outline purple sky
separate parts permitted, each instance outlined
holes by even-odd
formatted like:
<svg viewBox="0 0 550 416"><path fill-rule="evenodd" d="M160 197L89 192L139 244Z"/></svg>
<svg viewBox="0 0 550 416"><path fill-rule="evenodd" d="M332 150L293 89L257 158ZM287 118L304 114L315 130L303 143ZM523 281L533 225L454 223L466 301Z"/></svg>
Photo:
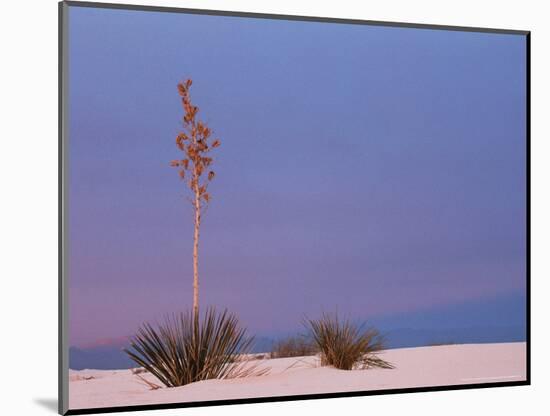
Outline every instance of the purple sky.
<svg viewBox="0 0 550 416"><path fill-rule="evenodd" d="M164 314L192 306L192 208L185 200L188 191L168 162L180 155L174 143L182 113L175 84L186 77L193 77L192 97L201 109L202 117L222 140L214 165L218 175L210 187L213 199L201 229L201 304L231 308L251 331L265 333L298 329L303 315L316 316L323 310L337 310L355 317L374 317L525 292L525 39L521 36L128 11L70 7L69 134L70 167L69 218L70 343L80 345L99 339L132 334L141 321L158 319Z"/></svg>

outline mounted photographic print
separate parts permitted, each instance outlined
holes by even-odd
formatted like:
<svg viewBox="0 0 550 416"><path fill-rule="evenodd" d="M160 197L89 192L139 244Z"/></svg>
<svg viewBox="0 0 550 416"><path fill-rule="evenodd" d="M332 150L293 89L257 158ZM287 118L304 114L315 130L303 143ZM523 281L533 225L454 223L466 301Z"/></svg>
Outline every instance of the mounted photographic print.
<svg viewBox="0 0 550 416"><path fill-rule="evenodd" d="M76 2L60 2L60 414L71 414L321 398L529 384L529 32L504 30Z"/></svg>

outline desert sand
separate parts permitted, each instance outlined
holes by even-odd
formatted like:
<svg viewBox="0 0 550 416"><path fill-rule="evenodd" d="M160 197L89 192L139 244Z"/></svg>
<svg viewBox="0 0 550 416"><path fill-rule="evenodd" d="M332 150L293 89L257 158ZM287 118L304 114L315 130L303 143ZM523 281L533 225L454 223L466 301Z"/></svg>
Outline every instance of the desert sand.
<svg viewBox="0 0 550 416"><path fill-rule="evenodd" d="M364 391L371 390L512 381L526 380L526 343L499 343L495 344L468 344L395 349L383 351L381 357L393 364L396 369L340 370L329 367L320 367L318 358L314 356L308 357L269 359L251 361L263 368L271 368L268 375L238 379L201 381L177 388L162 388L153 390L129 370L92 370L70 371L69 392L69 408L74 409L201 401L342 392ZM142 377L152 382L159 383L152 374L142 373Z"/></svg>

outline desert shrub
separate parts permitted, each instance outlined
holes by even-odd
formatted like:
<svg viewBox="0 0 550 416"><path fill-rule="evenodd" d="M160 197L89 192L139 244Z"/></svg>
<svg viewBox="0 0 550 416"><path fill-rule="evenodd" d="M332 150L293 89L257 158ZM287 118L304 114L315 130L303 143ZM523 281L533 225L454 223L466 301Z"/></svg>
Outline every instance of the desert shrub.
<svg viewBox="0 0 550 416"><path fill-rule="evenodd" d="M434 341L427 343L427 346L441 346L456 345L457 343L451 340L447 340L449 341Z"/></svg>
<svg viewBox="0 0 550 416"><path fill-rule="evenodd" d="M147 370L144 368L138 367L136 368L131 368L130 370L133 375L139 375L137 374L147 373Z"/></svg>
<svg viewBox="0 0 550 416"><path fill-rule="evenodd" d="M347 319L341 320L337 314L323 314L321 318L317 320L306 319L305 323L315 344L321 352L321 365L330 365L342 370L363 369L376 367L383 368L394 368L391 364L378 357L376 353L384 348L383 338L375 328L365 328L364 324L357 324Z"/></svg>
<svg viewBox="0 0 550 416"><path fill-rule="evenodd" d="M303 336L293 336L281 340L275 343L269 357L274 358L295 357L313 355L317 353L318 351L311 339Z"/></svg>
<svg viewBox="0 0 550 416"><path fill-rule="evenodd" d="M246 337L246 330L239 326L237 317L226 310L218 314L214 308L208 308L202 320L195 321L189 312L172 315L156 328L147 323L143 324L131 340L130 347L124 350L132 360L152 374L167 387L177 387L201 380L243 377L264 374L267 370L258 370L256 366L235 359L238 354L245 354L249 352L254 338Z"/></svg>

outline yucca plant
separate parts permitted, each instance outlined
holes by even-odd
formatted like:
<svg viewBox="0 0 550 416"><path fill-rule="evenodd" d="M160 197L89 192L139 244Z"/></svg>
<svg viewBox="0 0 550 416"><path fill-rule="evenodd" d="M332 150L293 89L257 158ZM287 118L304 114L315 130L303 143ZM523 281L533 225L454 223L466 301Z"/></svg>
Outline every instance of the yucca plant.
<svg viewBox="0 0 550 416"><path fill-rule="evenodd" d="M131 341L130 347L124 350L132 360L152 374L167 387L176 387L202 380L232 378L266 374L267 370L258 369L258 365L251 364L237 358L249 352L254 338L246 336L246 330L239 325L237 317L225 310L219 314L214 308L208 308L201 323L197 325L193 313L188 312L173 315L165 319L163 323L155 327L147 323L143 324Z"/></svg>
<svg viewBox="0 0 550 416"><path fill-rule="evenodd" d="M328 314L324 313L321 318L316 320L306 319L305 324L315 344L321 352L321 365L330 365L342 370L363 369L376 367L389 369L394 367L389 363L377 356L377 352L384 348L383 338L375 328L365 328L365 324L357 324L347 319L340 319L337 314Z"/></svg>

